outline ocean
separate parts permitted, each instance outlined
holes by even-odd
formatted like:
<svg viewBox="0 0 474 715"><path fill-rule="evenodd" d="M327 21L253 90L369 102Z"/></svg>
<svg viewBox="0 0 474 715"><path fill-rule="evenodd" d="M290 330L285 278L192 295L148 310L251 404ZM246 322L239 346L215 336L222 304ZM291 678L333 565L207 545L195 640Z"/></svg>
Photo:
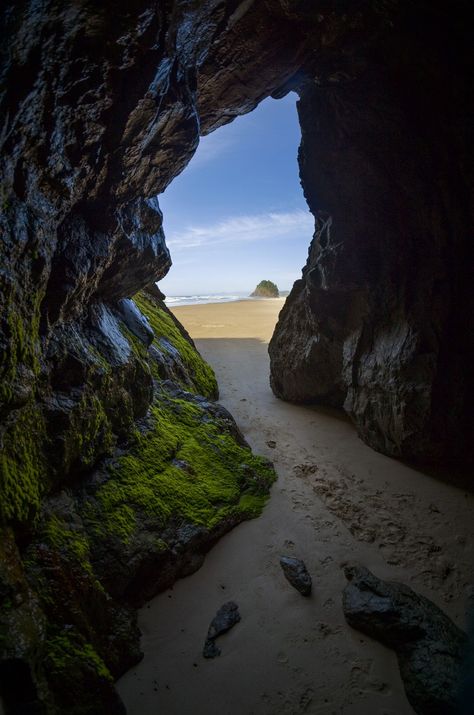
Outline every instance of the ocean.
<svg viewBox="0 0 474 715"><path fill-rule="evenodd" d="M176 307L196 304L219 303L231 302L250 299L249 294L239 294L235 293L231 294L224 294L219 294L198 295L178 296L167 296L165 302L168 307Z"/></svg>

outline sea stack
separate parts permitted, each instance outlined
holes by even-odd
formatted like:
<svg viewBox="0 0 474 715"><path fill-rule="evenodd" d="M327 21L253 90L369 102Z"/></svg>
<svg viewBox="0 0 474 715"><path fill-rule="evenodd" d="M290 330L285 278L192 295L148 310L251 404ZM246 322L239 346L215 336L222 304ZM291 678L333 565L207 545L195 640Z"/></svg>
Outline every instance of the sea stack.
<svg viewBox="0 0 474 715"><path fill-rule="evenodd" d="M269 280L262 280L257 286L251 295L251 297L261 297L270 298L279 297L279 290L276 284Z"/></svg>

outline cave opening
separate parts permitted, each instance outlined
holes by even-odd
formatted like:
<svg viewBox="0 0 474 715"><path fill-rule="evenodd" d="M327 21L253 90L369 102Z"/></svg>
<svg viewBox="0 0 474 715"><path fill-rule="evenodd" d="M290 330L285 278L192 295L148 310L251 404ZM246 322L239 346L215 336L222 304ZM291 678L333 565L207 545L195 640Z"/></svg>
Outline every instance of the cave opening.
<svg viewBox="0 0 474 715"><path fill-rule="evenodd" d="M300 184L297 157L301 134L295 106L297 95L292 91L282 99L267 98L254 110L202 138L193 159L159 198L164 217L164 230L174 265L159 284L171 308L192 303L220 302L248 298L262 280L269 280L277 286L281 294L287 295L296 279L300 277L314 228L314 219L307 207Z"/></svg>

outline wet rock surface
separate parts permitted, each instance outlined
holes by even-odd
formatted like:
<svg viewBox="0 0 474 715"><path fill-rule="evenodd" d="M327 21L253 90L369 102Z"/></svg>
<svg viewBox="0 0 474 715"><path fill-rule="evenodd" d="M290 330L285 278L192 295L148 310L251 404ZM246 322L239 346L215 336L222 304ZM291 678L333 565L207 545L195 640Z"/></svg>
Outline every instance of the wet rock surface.
<svg viewBox="0 0 474 715"><path fill-rule="evenodd" d="M10 683L28 682L28 706L35 712L55 712L56 702L64 712L93 712L124 713L123 706L114 689L113 681L142 658L135 610L149 598L200 567L207 552L222 535L244 519L258 515L273 477L270 463L253 455L229 412L212 401L218 393L214 374L153 290L126 302L127 311L102 307L95 318L101 329L82 333L62 327L69 341L69 358L61 363L60 343L51 347L51 355L59 354L54 383L61 388L89 379L88 389L54 393L44 405L50 437L49 465L58 473L55 492L44 496L33 527L18 550L13 529L4 529L0 549L0 689L7 711L16 712L27 692ZM219 505L207 502L204 493L217 494L220 488ZM131 391L136 404L123 401Z"/></svg>
<svg viewBox="0 0 474 715"><path fill-rule="evenodd" d="M233 628L241 619L237 604L233 601L229 601L220 608L211 622L203 649L203 657L207 659L211 659L220 655L221 651L215 642L218 637Z"/></svg>
<svg viewBox="0 0 474 715"><path fill-rule="evenodd" d="M404 40L403 58L393 40L377 54L378 62L365 61L362 73L353 65L343 70L338 81L321 78L301 89L298 110L302 134L299 161L301 179L308 205L315 217L315 231L301 279L296 282L284 306L270 346L272 388L277 396L298 403L314 403L343 408L352 418L362 439L375 449L391 456L428 461L469 462L472 458L469 435L474 433L472 417L463 385L473 347L470 318L461 317L467 305L472 306L463 263L472 253L468 235L473 209L472 196L464 193L463 142L457 134L466 121L466 106L451 97L441 110L436 89L447 73L456 77L463 98L465 39L448 23L444 31L413 6L413 16L397 17ZM443 33L451 48L447 64L436 48ZM423 72L414 70L421 53L427 62ZM416 38L416 27L424 27L422 47ZM459 156L458 170L450 167Z"/></svg>
<svg viewBox="0 0 474 715"><path fill-rule="evenodd" d="M307 597L311 595L312 585L312 579L303 561L296 558L285 556L280 557L280 565L286 578L291 585L303 595Z"/></svg>
<svg viewBox="0 0 474 715"><path fill-rule="evenodd" d="M349 582L343 593L343 608L345 617L350 626L378 640L396 652L402 678L408 699L416 712L422 715L454 715L467 711L462 708L461 697L463 666L467 649L467 636L433 603L403 584L387 582L377 579L367 568L347 567L345 573Z"/></svg>

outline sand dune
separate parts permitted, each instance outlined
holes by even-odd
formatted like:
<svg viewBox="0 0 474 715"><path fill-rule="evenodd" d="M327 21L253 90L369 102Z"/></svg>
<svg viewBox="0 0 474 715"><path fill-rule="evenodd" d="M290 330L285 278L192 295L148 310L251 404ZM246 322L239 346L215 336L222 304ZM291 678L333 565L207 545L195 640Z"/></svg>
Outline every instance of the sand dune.
<svg viewBox="0 0 474 715"><path fill-rule="evenodd" d="M139 612L145 658L141 664L122 678L118 687L131 715L295 715L299 713L359 715L407 715L413 712L405 697L394 653L351 629L344 622L340 596L345 583L342 567L349 563L363 564L385 579L403 581L433 600L463 628L467 591L474 578L474 549L472 537L473 495L372 451L360 441L345 416L328 410L286 404L273 397L268 382L267 344L283 300L275 300L182 307L174 310L218 375L222 403L232 412L253 449L273 459L279 476L263 516L238 527L215 547L199 572L177 583L174 588L160 595ZM237 601L243 620L218 641L223 654L211 662L203 659L201 652L209 623L218 608L227 600ZM313 595L303 599L285 580L278 562L283 553L304 559L313 578Z"/></svg>

